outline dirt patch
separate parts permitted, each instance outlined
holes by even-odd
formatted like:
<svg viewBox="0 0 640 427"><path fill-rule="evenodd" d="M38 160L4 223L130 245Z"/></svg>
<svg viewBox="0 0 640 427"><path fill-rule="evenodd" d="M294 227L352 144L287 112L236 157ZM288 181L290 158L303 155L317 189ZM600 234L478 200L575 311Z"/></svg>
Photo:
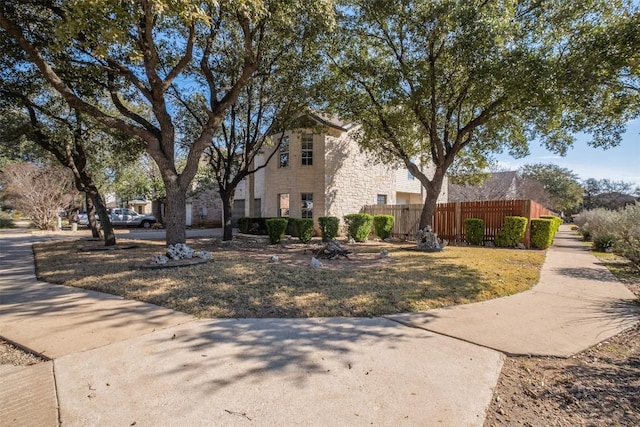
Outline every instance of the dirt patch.
<svg viewBox="0 0 640 427"><path fill-rule="evenodd" d="M0 340L0 365L27 366L43 362L44 360L41 358L23 350L5 341Z"/></svg>
<svg viewBox="0 0 640 427"><path fill-rule="evenodd" d="M261 262L278 264L292 267L305 268L311 268L311 259L325 246L320 244L313 244L301 248L300 245L286 245L267 247L266 251L264 247L257 249L252 249L253 255L257 261ZM320 269L334 271L354 271L363 269L380 268L385 267L395 262L395 260L380 252L352 252L346 257L340 257L336 259L328 259L320 258Z"/></svg>
<svg viewBox="0 0 640 427"><path fill-rule="evenodd" d="M510 357L506 359L485 420L485 427L500 426L640 426L640 324L636 326L568 359L536 357ZM632 272L636 267L616 259L614 273L631 291L640 296L640 274Z"/></svg>

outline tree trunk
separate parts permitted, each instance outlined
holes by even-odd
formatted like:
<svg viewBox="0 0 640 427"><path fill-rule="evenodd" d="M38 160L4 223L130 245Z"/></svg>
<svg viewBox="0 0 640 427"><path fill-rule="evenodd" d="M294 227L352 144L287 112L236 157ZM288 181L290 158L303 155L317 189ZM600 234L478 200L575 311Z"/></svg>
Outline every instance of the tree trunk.
<svg viewBox="0 0 640 427"><path fill-rule="evenodd" d="M444 179L444 172L442 172L440 168L437 168L433 178L429 181L428 185L424 185L426 192L426 196L420 218L419 229L423 229L428 226L432 226L432 222L436 209L437 201L442 188L442 186ZM434 231L438 231L434 229Z"/></svg>
<svg viewBox="0 0 640 427"><path fill-rule="evenodd" d="M87 215L88 225L92 233L92 238L101 238L101 236L99 228L98 223L95 218L95 212L96 212L94 204L91 198L87 192L85 192L86 213Z"/></svg>
<svg viewBox="0 0 640 427"><path fill-rule="evenodd" d="M98 217L100 220L100 228L104 236L105 246L114 246L116 243L116 236L105 204L96 187L92 185L85 186L85 192L87 196L87 213L90 226L91 226L93 237L100 237L97 224L95 224L95 214L97 213Z"/></svg>
<svg viewBox="0 0 640 427"><path fill-rule="evenodd" d="M223 241L229 241L233 239L232 231L233 233L232 219L233 193L229 193L220 191L220 195L222 200L223 208Z"/></svg>
<svg viewBox="0 0 640 427"><path fill-rule="evenodd" d="M164 220L164 224L166 231L166 242L167 246L186 242L186 190L182 189L174 182L165 182L166 188L166 199Z"/></svg>

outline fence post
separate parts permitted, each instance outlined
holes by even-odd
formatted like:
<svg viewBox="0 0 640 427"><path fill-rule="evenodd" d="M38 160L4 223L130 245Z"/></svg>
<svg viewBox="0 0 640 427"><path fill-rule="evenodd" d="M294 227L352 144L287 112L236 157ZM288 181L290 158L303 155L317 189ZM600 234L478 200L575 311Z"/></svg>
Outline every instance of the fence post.
<svg viewBox="0 0 640 427"><path fill-rule="evenodd" d="M462 234L462 229L461 208L461 204L460 202L456 202L454 206L455 229L454 232L455 239L454 240L458 242L461 242L463 237Z"/></svg>
<svg viewBox="0 0 640 427"><path fill-rule="evenodd" d="M527 218L527 225L524 239L524 243L525 247L529 249L530 247L530 243L531 221L531 205L532 201L530 200L526 200L524 207L525 215L522 215Z"/></svg>

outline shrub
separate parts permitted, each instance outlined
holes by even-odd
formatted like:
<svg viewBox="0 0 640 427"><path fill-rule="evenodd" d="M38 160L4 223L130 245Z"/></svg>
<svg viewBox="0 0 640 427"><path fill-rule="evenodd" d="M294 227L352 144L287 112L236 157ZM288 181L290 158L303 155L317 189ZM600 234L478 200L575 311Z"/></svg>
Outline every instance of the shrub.
<svg viewBox="0 0 640 427"><path fill-rule="evenodd" d="M278 244L282 239L287 228L288 220L287 218L268 218L265 222L271 244Z"/></svg>
<svg viewBox="0 0 640 427"><path fill-rule="evenodd" d="M577 224L585 240L592 240L596 249L601 250L605 250L610 247L609 242L613 244L613 237L619 227L619 222L620 212L599 208L588 211L582 213L576 217Z"/></svg>
<svg viewBox="0 0 640 427"><path fill-rule="evenodd" d="M504 219L504 223L502 229L497 233L494 244L498 247L515 247L526 234L527 218L515 216L506 216Z"/></svg>
<svg viewBox="0 0 640 427"><path fill-rule="evenodd" d="M546 249L551 246L556 230L556 222L550 218L531 219L531 247L539 249Z"/></svg>
<svg viewBox="0 0 640 427"><path fill-rule="evenodd" d="M256 217L242 217L238 219L238 228L241 233L259 235L268 235L266 224L266 220L270 218Z"/></svg>
<svg viewBox="0 0 640 427"><path fill-rule="evenodd" d="M393 215L384 215L375 215L373 218L373 225L375 232L375 234L383 240L389 238L394 224L395 218Z"/></svg>
<svg viewBox="0 0 640 427"><path fill-rule="evenodd" d="M554 235L556 234L559 229L559 227L565 222L560 217L553 215L542 215L541 214L540 219L548 219L553 221L554 231L553 230Z"/></svg>
<svg viewBox="0 0 640 427"><path fill-rule="evenodd" d="M484 220L477 218L467 218L464 222L465 236L465 240L471 245L481 245L483 241L484 233Z"/></svg>
<svg viewBox="0 0 640 427"><path fill-rule="evenodd" d="M345 223L347 227L347 231L349 236L358 242L362 242L366 241L368 237L371 232L373 221L373 216L365 213L366 214L349 214L344 216Z"/></svg>
<svg viewBox="0 0 640 427"><path fill-rule="evenodd" d="M13 219L10 214L7 214L3 212L0 212L0 228L13 228L15 224Z"/></svg>
<svg viewBox="0 0 640 427"><path fill-rule="evenodd" d="M297 221L301 218L288 218L288 223L286 229L285 234L289 235L293 237L298 237L299 235L297 231Z"/></svg>
<svg viewBox="0 0 640 427"><path fill-rule="evenodd" d="M619 212L618 233L618 239L614 246L614 250L636 264L640 266L640 203L636 202L636 205L629 205Z"/></svg>
<svg viewBox="0 0 640 427"><path fill-rule="evenodd" d="M295 237L298 237L299 240L304 243L308 243L312 238L315 232L313 219L309 218L293 219L293 218L288 221L293 224L293 228L295 232Z"/></svg>
<svg viewBox="0 0 640 427"><path fill-rule="evenodd" d="M251 218L247 217L239 217L237 221L238 228L240 233L248 234L250 229L251 222Z"/></svg>
<svg viewBox="0 0 640 427"><path fill-rule="evenodd" d="M603 233L599 234L593 238L593 248L598 251L607 252L612 252L614 247L618 240L618 237L612 232L610 233Z"/></svg>
<svg viewBox="0 0 640 427"><path fill-rule="evenodd" d="M328 242L334 239L338 235L339 223L339 218L331 216L329 217L319 217L318 219L322 237L322 242Z"/></svg>

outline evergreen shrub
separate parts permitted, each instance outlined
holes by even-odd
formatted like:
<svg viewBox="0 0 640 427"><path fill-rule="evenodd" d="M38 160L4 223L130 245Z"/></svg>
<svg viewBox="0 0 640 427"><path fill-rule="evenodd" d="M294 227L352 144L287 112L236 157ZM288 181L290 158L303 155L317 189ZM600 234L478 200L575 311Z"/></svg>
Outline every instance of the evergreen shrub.
<svg viewBox="0 0 640 427"><path fill-rule="evenodd" d="M527 218L516 216L505 216L503 226L497 234L494 242L496 247L504 247L511 248L516 246L525 235L527 223Z"/></svg>
<svg viewBox="0 0 640 427"><path fill-rule="evenodd" d="M465 239L470 245L474 245L478 246L482 244L484 236L484 223L483 219L477 218L468 218L464 220L465 235Z"/></svg>
<svg viewBox="0 0 640 427"><path fill-rule="evenodd" d="M339 225L339 218L331 216L327 217L318 217L319 225L321 230L322 242L328 242L334 239L338 235Z"/></svg>
<svg viewBox="0 0 640 427"><path fill-rule="evenodd" d="M384 240L390 237L393 227L395 219L394 215L387 215L382 214L373 216L373 225L375 233L377 236Z"/></svg>
<svg viewBox="0 0 640 427"><path fill-rule="evenodd" d="M365 242L371 232L373 221L373 216L365 213L359 213L357 214L349 214L344 216L345 223L347 227L348 236L352 238L357 242Z"/></svg>
<svg viewBox="0 0 640 427"><path fill-rule="evenodd" d="M539 249L546 249L550 247L552 243L557 229L556 222L550 218L531 219L531 247Z"/></svg>
<svg viewBox="0 0 640 427"><path fill-rule="evenodd" d="M278 244L282 239L287 228L288 220L287 218L268 218L265 222L271 244Z"/></svg>
<svg viewBox="0 0 640 427"><path fill-rule="evenodd" d="M290 219L289 222L293 224L293 228L295 232L295 237L298 237L299 240L304 243L308 243L313 237L315 232L313 219L309 218L297 218L295 219Z"/></svg>

